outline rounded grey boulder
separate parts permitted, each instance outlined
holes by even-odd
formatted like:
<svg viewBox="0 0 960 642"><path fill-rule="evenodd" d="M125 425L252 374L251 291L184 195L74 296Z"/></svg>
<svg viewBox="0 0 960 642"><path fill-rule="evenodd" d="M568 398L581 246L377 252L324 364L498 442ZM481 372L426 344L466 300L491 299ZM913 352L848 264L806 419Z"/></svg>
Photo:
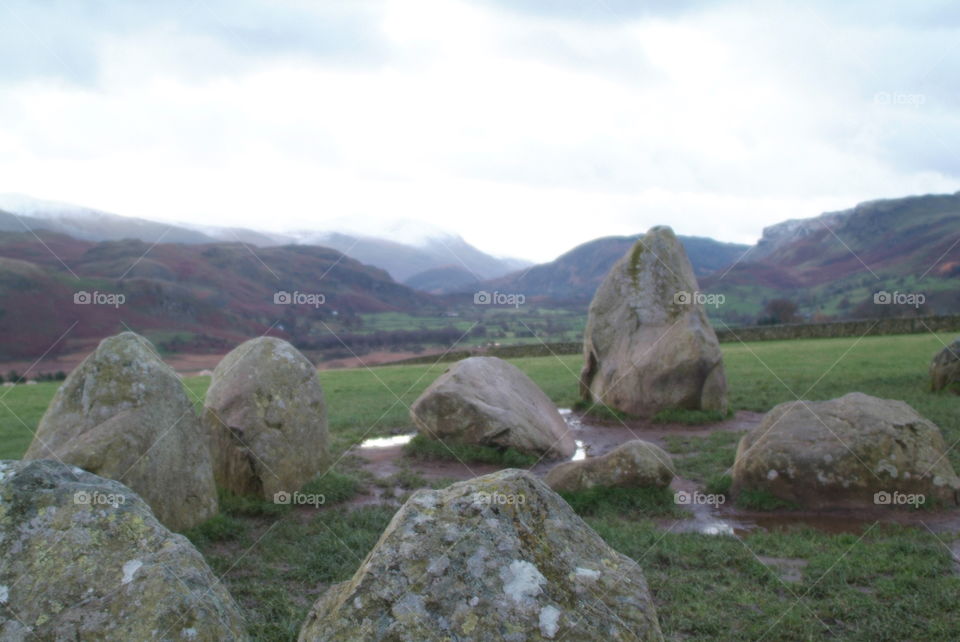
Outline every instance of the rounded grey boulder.
<svg viewBox="0 0 960 642"><path fill-rule="evenodd" d="M311 610L300 634L299 641L384 640L419 642L426 640L484 641L489 640L662 640L656 610L641 569L635 561L611 549L559 496L528 472L510 469L458 483L440 491L422 490L414 494L398 512L351 580L331 586Z"/></svg>
<svg viewBox="0 0 960 642"><path fill-rule="evenodd" d="M649 487L666 488L675 476L670 455L656 445L646 441L637 439L624 443L604 455L558 464L547 473L545 481L552 489L558 492L580 491L595 487L613 487L628 488Z"/></svg>
<svg viewBox="0 0 960 642"><path fill-rule="evenodd" d="M584 364L580 377L581 396L585 401L600 403L630 415L649 417L664 409L675 408L727 412L726 382L719 344L701 302L697 282L683 246L668 226L651 228L611 269L599 287L591 303L584 338Z"/></svg>
<svg viewBox="0 0 960 642"><path fill-rule="evenodd" d="M947 457L945 443L938 427L918 414L906 402L876 398L862 393L851 393L836 399L819 402L799 401L780 404L767 413L760 424L740 440L733 470L732 494L736 495L745 490L765 490L774 496L807 508L842 508L880 503L884 493L922 494L928 504L935 499L947 505L956 505L960 482Z"/></svg>
<svg viewBox="0 0 960 642"><path fill-rule="evenodd" d="M430 385L411 406L411 417L421 434L434 439L455 441L461 443L505 448L512 447L521 452L556 458L570 458L576 450L576 443L569 428L557 409L544 392L517 367L497 357L472 357L455 363Z"/></svg>
<svg viewBox="0 0 960 642"><path fill-rule="evenodd" d="M177 374L157 356L151 344L143 337L130 331L105 339L67 378L57 391L42 419L23 459L54 459L121 482L133 489L148 503L159 520L169 528L181 530L197 525L216 514L218 505L209 451L197 417Z"/></svg>
<svg viewBox="0 0 960 642"><path fill-rule="evenodd" d="M206 397L202 420L210 440L210 447L217 484L238 494L258 495L270 500L278 492L295 492L321 471L327 457L328 432L325 399L315 368L310 361L288 342L272 337L261 337L243 343L225 356L215 369Z"/></svg>
<svg viewBox="0 0 960 642"><path fill-rule="evenodd" d="M935 355L929 367L929 373L931 381L931 390L936 391L953 388L960 393L960 338L958 338Z"/></svg>
<svg viewBox="0 0 960 642"><path fill-rule="evenodd" d="M189 540L162 527L144 502L126 486L53 460L0 461L0 605L0 637L4 640L192 640L196 641L247 640L244 622L236 603Z"/></svg>

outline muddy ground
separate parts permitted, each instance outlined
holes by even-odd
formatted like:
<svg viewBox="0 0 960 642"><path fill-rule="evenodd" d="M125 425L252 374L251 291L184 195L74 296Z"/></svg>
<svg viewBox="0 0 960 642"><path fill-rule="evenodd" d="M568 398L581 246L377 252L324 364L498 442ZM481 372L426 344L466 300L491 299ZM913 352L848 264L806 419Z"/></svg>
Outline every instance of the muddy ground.
<svg viewBox="0 0 960 642"><path fill-rule="evenodd" d="M753 531L774 531L797 527L808 527L830 533L861 533L876 522L911 525L937 532L960 532L960 510L931 511L897 510L884 507L819 512L787 510L768 512L748 511L726 503L720 506L704 505L686 505L680 507L689 513L689 519L664 518L655 521L662 529L674 532L695 532L738 536ZM573 429L582 451L589 457L599 456L632 439L644 439L665 448L667 436L686 436L705 437L716 431L742 432L752 429L762 421L763 413L740 411L728 420L709 425L691 426L683 424L653 424L640 420L604 422L569 411L562 411L567 422ZM499 466L468 462L420 460L403 455L403 435L397 435L396 444L354 447L350 454L356 457L362 469L375 479L383 480L403 471L415 472L428 481L444 479L462 480L497 471ZM390 502L403 491L397 487L384 498L380 489L355 499L358 504ZM703 485L677 476L670 486L675 491L704 491ZM558 462L541 461L531 470L541 477Z"/></svg>

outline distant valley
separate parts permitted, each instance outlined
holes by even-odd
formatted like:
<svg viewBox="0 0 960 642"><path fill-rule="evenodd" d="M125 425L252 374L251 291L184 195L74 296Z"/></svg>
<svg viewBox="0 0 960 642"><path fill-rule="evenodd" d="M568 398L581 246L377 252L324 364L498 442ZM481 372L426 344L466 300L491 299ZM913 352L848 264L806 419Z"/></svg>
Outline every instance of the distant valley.
<svg viewBox="0 0 960 642"><path fill-rule="evenodd" d="M359 356L373 350L423 351L457 343L472 346L486 342L577 341L585 319L587 306L604 275L640 235L591 239L548 263L533 265L484 253L454 235L436 236L414 244L345 233L319 232L286 237L239 228L193 229L77 208L54 211L37 207L0 213L0 360L24 359L88 349L97 339L130 327L146 334L166 353L220 353L243 338L268 332L284 337L327 358ZM769 321L770 301L785 300L796 307L792 321L960 312L960 194L909 197L864 203L851 209L769 226L755 246L719 242L709 238L681 237L703 291L723 295L724 304L707 309L714 321L737 326ZM523 307L473 304L477 291L523 294ZM873 299L878 292L921 293L922 305L876 305ZM124 295L123 305L74 304L77 292ZM277 294L322 295L323 302L275 302Z"/></svg>

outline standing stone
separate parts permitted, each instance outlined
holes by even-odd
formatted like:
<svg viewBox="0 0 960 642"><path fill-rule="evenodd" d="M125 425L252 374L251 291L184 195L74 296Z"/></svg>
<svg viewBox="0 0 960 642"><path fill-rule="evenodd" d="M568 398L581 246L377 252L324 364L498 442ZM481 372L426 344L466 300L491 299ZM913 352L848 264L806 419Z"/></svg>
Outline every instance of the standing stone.
<svg viewBox="0 0 960 642"><path fill-rule="evenodd" d="M421 434L439 440L449 439L458 443L506 448L511 447L524 453L556 458L570 458L576 450L576 444L571 432L556 407L539 387L517 367L497 357L471 357L455 363L431 384L411 406L411 417Z"/></svg>
<svg viewBox="0 0 960 642"><path fill-rule="evenodd" d="M726 383L719 344L701 302L697 299L698 285L684 248L669 227L653 227L623 258L613 266L598 289L590 306L584 344L584 364L580 379L581 395L587 402L597 402L631 415L649 418L662 409L676 408L727 412Z"/></svg>
<svg viewBox="0 0 960 642"><path fill-rule="evenodd" d="M760 425L745 435L740 441L733 470L732 492L735 496L744 490L760 490L804 508L843 508L875 505L878 493L923 494L928 505L935 499L949 506L956 506L960 482L946 454L947 449L939 428L902 401L882 399L857 392L833 400L817 402L799 401L780 404L767 413Z"/></svg>
<svg viewBox="0 0 960 642"><path fill-rule="evenodd" d="M960 393L960 338L957 338L934 357L930 365L929 371L931 382L931 390L936 391L953 388Z"/></svg>
<svg viewBox="0 0 960 642"><path fill-rule="evenodd" d="M324 396L314 365L287 341L271 337L261 337L243 343L224 357L215 370L207 393L202 420L209 436L217 484L237 494L257 495L271 500L276 492L295 492L321 471L327 455L328 431Z"/></svg>
<svg viewBox="0 0 960 642"><path fill-rule="evenodd" d="M641 568L635 561L613 550L556 494L529 472L509 469L452 485L444 490L418 490L396 514L378 542L351 580L331 586L312 608L299 636L301 642L345 640L358 641L389 640L419 642L425 640L584 640L589 641L662 640L656 611Z"/></svg>
<svg viewBox="0 0 960 642"><path fill-rule="evenodd" d="M185 537L172 533L159 523L142 499L124 485L51 460L32 461L0 461L0 640L45 640L185 640L214 642L247 639L243 618L233 598L209 568L201 555Z"/></svg>
<svg viewBox="0 0 960 642"><path fill-rule="evenodd" d="M159 359L148 340L134 333L125 332L104 340L67 378L55 394L23 459L54 459L121 482L133 489L148 503L159 520L170 529L185 530L216 515L218 504L209 451L195 412L176 373Z"/></svg>
<svg viewBox="0 0 960 642"><path fill-rule="evenodd" d="M625 443L604 455L558 464L547 473L544 481L556 492L570 492L581 491L596 487L615 488L639 488L646 487L665 488L669 486L674 476L673 464L670 455L656 445L646 441L637 439Z"/></svg>

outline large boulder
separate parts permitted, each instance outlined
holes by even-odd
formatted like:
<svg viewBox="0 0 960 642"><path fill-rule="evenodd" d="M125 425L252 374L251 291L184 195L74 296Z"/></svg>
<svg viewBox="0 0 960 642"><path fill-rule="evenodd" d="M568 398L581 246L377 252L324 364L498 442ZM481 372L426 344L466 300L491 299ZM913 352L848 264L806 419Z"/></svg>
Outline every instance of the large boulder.
<svg viewBox="0 0 960 642"><path fill-rule="evenodd" d="M221 486L238 494L262 496L270 500L276 492L292 492L298 490L321 470L327 458L328 428L324 396L315 368L310 361L288 342L272 337L262 337L244 342L224 357L215 369L206 397L202 420L209 437L216 481Z"/></svg>
<svg viewBox="0 0 960 642"><path fill-rule="evenodd" d="M436 439L503 448L512 447L521 452L556 458L569 458L576 452L576 444L569 427L545 393L517 367L497 357L472 357L455 363L433 382L411 406L411 417L421 434Z"/></svg>
<svg viewBox="0 0 960 642"><path fill-rule="evenodd" d="M300 633L300 641L335 640L388 640L406 641L437 640L655 640L662 639L653 602L641 568L633 560L611 549L563 500L529 472L506 470L452 485L441 491L420 490L400 509L352 579L330 587L313 607Z"/></svg>
<svg viewBox="0 0 960 642"><path fill-rule="evenodd" d="M181 530L197 525L216 514L218 506L209 451L196 414L176 373L162 362L146 339L132 332L125 332L104 340L67 378L57 391L40 423L23 459L54 459L121 482L133 489L148 503L159 520L169 528Z"/></svg>
<svg viewBox="0 0 960 642"><path fill-rule="evenodd" d="M726 383L719 344L705 312L693 270L682 245L669 227L653 227L611 269L599 287L590 306L584 341L584 364L580 378L581 396L588 402L600 403L630 415L649 417L664 409L673 408L727 411Z"/></svg>
<svg viewBox="0 0 960 642"><path fill-rule="evenodd" d="M956 505L960 482L947 458L944 440L938 427L918 414L906 402L876 398L862 393L851 393L839 398L821 402L796 401L780 404L767 413L760 425L744 436L739 444L733 472L732 492L736 495L746 489L767 491L774 496L807 508L837 508L874 504L877 493L923 494L928 505L934 498L948 505Z"/></svg>
<svg viewBox="0 0 960 642"><path fill-rule="evenodd" d="M646 441L637 439L625 443L604 455L558 464L549 471L545 478L546 483L557 492L581 491L596 487L621 488L655 487L660 488L668 487L675 475L670 455L656 445Z"/></svg>
<svg viewBox="0 0 960 642"><path fill-rule="evenodd" d="M956 338L954 342L936 354L930 365L929 370L932 391L937 391L945 389L953 389L960 392L960 338Z"/></svg>
<svg viewBox="0 0 960 642"><path fill-rule="evenodd" d="M125 485L52 460L0 462L0 637L4 640L179 640L210 641L247 639L243 617L231 596L186 537L172 533L159 523L145 503Z"/></svg>

